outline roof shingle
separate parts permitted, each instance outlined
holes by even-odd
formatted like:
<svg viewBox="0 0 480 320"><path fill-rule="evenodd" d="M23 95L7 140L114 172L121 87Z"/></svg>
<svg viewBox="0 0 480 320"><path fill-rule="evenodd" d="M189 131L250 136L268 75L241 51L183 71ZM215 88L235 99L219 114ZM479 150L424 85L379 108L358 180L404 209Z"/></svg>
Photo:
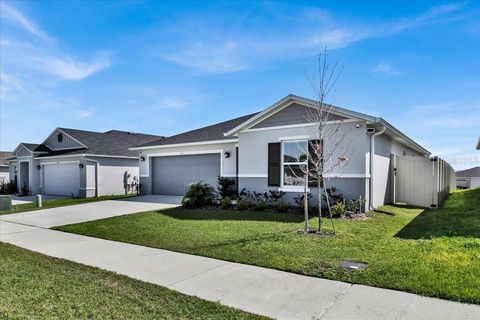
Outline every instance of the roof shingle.
<svg viewBox="0 0 480 320"><path fill-rule="evenodd" d="M187 143L221 140L234 139L236 137L227 136L229 137L224 136L224 133L234 128L257 114L257 113L250 114L240 117L219 123L205 127L186 132L162 139L155 140L145 143L136 146L141 147L158 146L165 145Z"/></svg>

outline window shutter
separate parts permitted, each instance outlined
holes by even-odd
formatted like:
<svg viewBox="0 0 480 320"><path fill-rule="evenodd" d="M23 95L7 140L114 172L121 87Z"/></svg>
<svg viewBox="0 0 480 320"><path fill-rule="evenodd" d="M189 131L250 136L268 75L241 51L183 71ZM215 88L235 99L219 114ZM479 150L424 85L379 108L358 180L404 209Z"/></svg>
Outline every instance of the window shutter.
<svg viewBox="0 0 480 320"><path fill-rule="evenodd" d="M280 176L281 172L280 168L281 162L281 143L269 143L268 146L268 186L280 186Z"/></svg>
<svg viewBox="0 0 480 320"><path fill-rule="evenodd" d="M317 161L318 154L314 150L314 148L319 148L317 147L323 148L323 145L321 140L317 139L315 140L309 140L308 148L309 154L309 159L311 159L308 163L310 173L316 174L315 170L316 171L314 163ZM317 179L309 175L308 180L309 178L308 185L311 187L316 187L317 185Z"/></svg>

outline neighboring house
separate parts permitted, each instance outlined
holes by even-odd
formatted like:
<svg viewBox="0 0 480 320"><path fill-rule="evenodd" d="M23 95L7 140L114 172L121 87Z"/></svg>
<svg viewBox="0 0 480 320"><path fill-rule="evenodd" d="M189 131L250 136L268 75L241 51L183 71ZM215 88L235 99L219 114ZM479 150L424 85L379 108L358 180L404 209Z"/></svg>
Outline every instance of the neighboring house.
<svg viewBox="0 0 480 320"><path fill-rule="evenodd" d="M162 138L161 136L143 134L113 130L105 132L96 132L63 128L56 128L41 144L21 143L13 152L15 159L9 160L11 173L17 172L18 193L27 188L30 194L46 194L82 197L89 197L118 194L124 194L129 191L131 183L139 178L138 152L131 151L127 148L140 144L158 140Z"/></svg>
<svg viewBox="0 0 480 320"><path fill-rule="evenodd" d="M8 151L0 151L0 184L4 183L8 183L10 180L10 175L9 168L8 159L12 157L12 152Z"/></svg>
<svg viewBox="0 0 480 320"><path fill-rule="evenodd" d="M217 176L231 177L237 179L239 191L245 188L251 191L281 190L287 192L289 201L303 191L303 186L295 185L297 181L290 171L292 166L284 163L292 146L315 138L312 125L305 120L306 110L316 106L315 101L293 95L289 95L262 111L170 137L149 142L129 149L133 151L140 151L140 177L144 192L148 194L184 195L186 184L196 181L203 181L217 187ZM340 130L345 137L343 147L350 149L348 163L343 167L327 174L327 186L334 186L348 199L366 198L374 207L390 202L391 193L390 180L390 162L391 154L410 156L428 157L430 153L383 119L337 107L333 108L332 124L340 124ZM370 159L371 141L374 141L374 153L371 172Z"/></svg>
<svg viewBox="0 0 480 320"><path fill-rule="evenodd" d="M457 188L462 189L471 189L480 187L480 166L479 166L468 169L459 171L456 172L456 176Z"/></svg>

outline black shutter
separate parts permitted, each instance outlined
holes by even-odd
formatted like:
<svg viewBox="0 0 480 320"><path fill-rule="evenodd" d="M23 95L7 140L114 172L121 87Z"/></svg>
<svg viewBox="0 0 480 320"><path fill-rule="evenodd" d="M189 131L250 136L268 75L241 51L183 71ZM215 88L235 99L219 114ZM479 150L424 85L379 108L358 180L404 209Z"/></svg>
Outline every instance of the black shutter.
<svg viewBox="0 0 480 320"><path fill-rule="evenodd" d="M268 186L280 186L280 177L281 169L280 171L281 159L281 143L269 143L268 146Z"/></svg>
<svg viewBox="0 0 480 320"><path fill-rule="evenodd" d="M322 141L317 139L315 140L309 140L308 148L309 152L309 159L308 163L309 169L310 174L308 178L309 179L308 184L311 187L316 187L317 185L317 180L313 175L317 176L316 169L314 163L316 163L318 156L318 152L313 151L318 148L323 148Z"/></svg>

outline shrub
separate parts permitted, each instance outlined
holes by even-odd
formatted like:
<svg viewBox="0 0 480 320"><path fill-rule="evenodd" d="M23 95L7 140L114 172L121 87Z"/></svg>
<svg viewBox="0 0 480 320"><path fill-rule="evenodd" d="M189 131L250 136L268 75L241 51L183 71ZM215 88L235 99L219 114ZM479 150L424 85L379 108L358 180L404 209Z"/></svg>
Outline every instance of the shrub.
<svg viewBox="0 0 480 320"><path fill-rule="evenodd" d="M330 212L333 218L340 218L341 216L345 214L345 204L342 202L338 202L330 207Z"/></svg>
<svg viewBox="0 0 480 320"><path fill-rule="evenodd" d="M263 211L267 209L268 207L268 205L266 201L258 201L255 205L255 210L259 211Z"/></svg>
<svg viewBox="0 0 480 320"><path fill-rule="evenodd" d="M28 196L29 194L29 190L27 185L26 184L25 182L23 186L21 189L21 194L24 196Z"/></svg>
<svg viewBox="0 0 480 320"><path fill-rule="evenodd" d="M0 194L13 194L17 193L17 186L15 182L16 181L11 181L7 183L3 182L0 185Z"/></svg>
<svg viewBox="0 0 480 320"><path fill-rule="evenodd" d="M282 199L280 199L277 205L277 210L281 212L287 212L289 210L289 206L287 202L286 202Z"/></svg>
<svg viewBox="0 0 480 320"><path fill-rule="evenodd" d="M221 199L220 204L222 209L225 210L229 209L231 205L231 199L229 197L225 197Z"/></svg>
<svg viewBox="0 0 480 320"><path fill-rule="evenodd" d="M366 199L362 199L361 197L357 200L350 200L346 202L346 211L347 211L355 213L360 213L366 202Z"/></svg>
<svg viewBox="0 0 480 320"><path fill-rule="evenodd" d="M270 190L269 192L270 194L269 198L275 203L278 201L280 201L286 194L285 192L281 191Z"/></svg>
<svg viewBox="0 0 480 320"><path fill-rule="evenodd" d="M299 209L303 210L304 206L304 198L305 198L304 194L299 194L299 195L293 198L295 202L295 203L299 208ZM308 210L310 211L312 210L311 201L313 197L312 194L308 193L307 198L308 206Z"/></svg>
<svg viewBox="0 0 480 320"><path fill-rule="evenodd" d="M201 208L207 205L211 205L215 199L215 193L214 189L211 185L200 182L192 183L187 186L187 191L182 201L182 205L188 208Z"/></svg>
<svg viewBox="0 0 480 320"><path fill-rule="evenodd" d="M250 202L246 199L243 199L243 198L239 200L237 204L237 210L243 211L249 209L250 205L251 206Z"/></svg>
<svg viewBox="0 0 480 320"><path fill-rule="evenodd" d="M235 180L231 178L218 176L218 181L218 188L217 186L221 198L229 197L230 199L235 198L237 194L235 186Z"/></svg>
<svg viewBox="0 0 480 320"><path fill-rule="evenodd" d="M337 190L335 187L331 187L326 189L326 193L328 194L329 198L328 198L330 205L333 205L337 203L343 203L344 201L343 194L337 194ZM325 203L327 200L325 196L326 195L322 195L322 198Z"/></svg>

